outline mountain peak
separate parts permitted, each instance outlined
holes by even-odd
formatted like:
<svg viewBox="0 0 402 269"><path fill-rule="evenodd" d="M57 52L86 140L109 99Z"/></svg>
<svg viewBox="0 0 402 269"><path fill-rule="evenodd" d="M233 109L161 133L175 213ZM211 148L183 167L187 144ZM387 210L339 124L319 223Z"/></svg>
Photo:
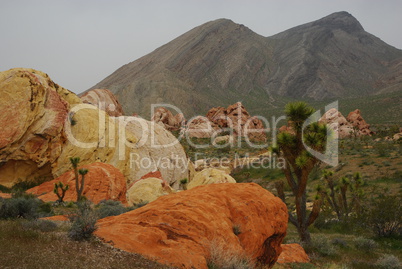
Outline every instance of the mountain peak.
<svg viewBox="0 0 402 269"><path fill-rule="evenodd" d="M333 29L339 29L344 30L344 31L349 33L358 32L364 31L364 29L358 20L349 13L345 11L343 11L339 12L333 13L325 17L314 22L313 21L313 26L319 26L328 28Z"/></svg>

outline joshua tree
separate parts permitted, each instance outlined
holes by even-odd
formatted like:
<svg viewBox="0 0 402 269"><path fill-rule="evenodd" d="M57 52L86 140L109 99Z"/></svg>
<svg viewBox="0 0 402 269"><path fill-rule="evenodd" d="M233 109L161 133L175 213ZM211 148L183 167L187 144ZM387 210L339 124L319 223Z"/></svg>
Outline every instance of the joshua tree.
<svg viewBox="0 0 402 269"><path fill-rule="evenodd" d="M53 192L57 195L58 199L57 201L58 203L62 203L65 196L66 191L69 189L69 185L64 185L62 182L58 181L60 182L53 184L55 185L54 188ZM61 190L61 194L60 195L59 189Z"/></svg>
<svg viewBox="0 0 402 269"><path fill-rule="evenodd" d="M285 110L290 130L278 134L277 141L277 145L272 147L272 153L282 156L287 163L283 169L287 182L293 192L296 215L293 214L291 208L289 211L289 221L297 228L301 241L307 244L311 244L311 237L308 228L315 220L318 216L321 205L321 199L315 199L312 210L308 215L306 204L307 199L306 194L306 189L309 176L313 169L320 161L306 150L305 145L316 151L320 152L325 149L327 136L327 129L326 125L315 122L308 125L303 130L303 126L308 118L313 114L314 109L303 102L296 102L287 104ZM285 197L282 184L277 185L278 196L285 202Z"/></svg>
<svg viewBox="0 0 402 269"><path fill-rule="evenodd" d="M78 171L78 165L80 161L80 158L78 157L71 157L70 160L74 170L76 186L77 198L77 202L81 201L82 197L83 189L84 191L85 176L88 172L88 169L79 169ZM79 179L79 175L81 175L81 182Z"/></svg>
<svg viewBox="0 0 402 269"><path fill-rule="evenodd" d="M337 214L338 220L345 220L349 215L354 208L358 214L360 210L360 201L363 194L362 190L360 188L363 182L361 176L361 174L357 172L352 176L346 177L348 176L341 177L338 182L332 178L333 173L324 169L323 174L323 178L327 188L321 186L317 186L317 191L319 198L321 198L323 202L327 202L332 209ZM349 189L350 195L350 201L348 201L348 197L347 193Z"/></svg>

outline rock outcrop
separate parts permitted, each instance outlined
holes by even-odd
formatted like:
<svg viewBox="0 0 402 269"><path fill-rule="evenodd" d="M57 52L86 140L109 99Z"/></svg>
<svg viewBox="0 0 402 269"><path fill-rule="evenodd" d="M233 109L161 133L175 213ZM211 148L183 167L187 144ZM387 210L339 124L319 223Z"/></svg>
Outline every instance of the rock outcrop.
<svg viewBox="0 0 402 269"><path fill-rule="evenodd" d="M193 179L187 184L187 189L191 189L196 187L198 186L211 184L226 183L236 183L236 180L224 171L219 169L211 168L207 168L195 174Z"/></svg>
<svg viewBox="0 0 402 269"><path fill-rule="evenodd" d="M370 129L370 125L366 123L366 122L361 115L361 113L359 109L356 109L348 114L347 119L351 124L353 127L357 128L358 132L359 132L358 135L372 135L373 133Z"/></svg>
<svg viewBox="0 0 402 269"><path fill-rule="evenodd" d="M309 263L310 259L302 247L298 244L294 243L295 244L283 244L281 245L282 249L282 251L277 261L279 263Z"/></svg>
<svg viewBox="0 0 402 269"><path fill-rule="evenodd" d="M352 124L348 122L346 118L335 108L332 108L326 112L320 119L319 121L328 125L338 136L338 138L343 138L351 136L354 132Z"/></svg>
<svg viewBox="0 0 402 269"><path fill-rule="evenodd" d="M182 113L179 113L174 116L173 116L172 112L164 107L158 107L154 112L151 121L153 121L164 126L167 130L172 131L178 131L185 123L185 119Z"/></svg>
<svg viewBox="0 0 402 269"><path fill-rule="evenodd" d="M237 257L247 256L253 261L268 265L268 269L273 266L281 252L281 243L286 233L288 215L286 205L278 198L258 185L250 184L217 184L204 186L170 195L164 196L145 206L118 216L104 218L98 221L98 230L94 233L105 242L110 243L115 247L130 252L138 253L161 263L167 264L182 268L194 268L207 269L207 260L211 257L211 248L221 245L228 255L233 255ZM234 227L238 227L238 232L234 233Z"/></svg>
<svg viewBox="0 0 402 269"><path fill-rule="evenodd" d="M122 173L118 169L111 165L103 163L97 162L92 164L82 166L81 168L88 169L89 171L85 177L85 181L83 195L96 204L103 200L112 200L121 201L122 203L126 203L126 181ZM69 171L57 178L30 189L25 192L38 195L38 198L46 202L56 201L58 199L56 195L53 191L55 183L61 182L65 185L69 185L69 190L65 193L64 201L76 201L77 199L74 171Z"/></svg>
<svg viewBox="0 0 402 269"><path fill-rule="evenodd" d="M162 177L170 186L176 190L180 188L180 180L186 178L190 178L188 167L189 161L183 148L179 141L167 130L165 128L154 122L145 120L141 118L131 117L125 117L125 122L127 122L126 131L130 132L138 139L130 155L130 175L129 177L130 181L139 179L148 173L154 171L158 171L161 173Z"/></svg>
<svg viewBox="0 0 402 269"><path fill-rule="evenodd" d="M14 69L0 73L0 124L4 127L0 133L0 184L10 187L19 179L26 180L41 177L50 180L60 176L66 172L71 170L70 157L81 157L80 166L98 162L110 164L120 170L126 179L130 182L137 180L149 172L159 170L164 178L168 183L177 187L181 179L189 177L187 166L187 158L181 145L173 135L162 127L154 123L135 117L111 117L104 111L92 105L82 103L81 99L73 93L57 85L44 73L31 69Z"/></svg>
<svg viewBox="0 0 402 269"><path fill-rule="evenodd" d="M212 123L207 117L199 116L196 117L191 119L190 119L187 124L185 132L187 137L204 138L208 138L212 137L214 133L216 133L218 128L214 125Z"/></svg>
<svg viewBox="0 0 402 269"><path fill-rule="evenodd" d="M151 202L162 196L177 192L169 186L166 182L159 178L150 177L148 178L142 179L136 182L128 189L127 194L128 203L131 205L137 205Z"/></svg>
<svg viewBox="0 0 402 269"><path fill-rule="evenodd" d="M71 105L81 102L79 98L74 94L54 83L45 73L31 69L16 68L0 73L0 124L1 128L0 137L0 184L10 187L20 178L28 180L38 177L52 178L51 169L51 164L59 157L65 138L62 132Z"/></svg>
<svg viewBox="0 0 402 269"><path fill-rule="evenodd" d="M87 92L81 96L80 97L83 102L84 103L91 104L95 106L104 111L110 116L118 117L124 115L124 114L123 110L120 104L116 98L113 94L113 93L106 89L94 89Z"/></svg>
<svg viewBox="0 0 402 269"><path fill-rule="evenodd" d="M266 141L266 134L264 131L264 126L261 120L257 116L252 117L247 111L240 101L232 105L231 105L226 108L220 107L213 108L208 111L206 116L212 123L225 131L233 130L235 136L247 136L250 140L259 141Z"/></svg>

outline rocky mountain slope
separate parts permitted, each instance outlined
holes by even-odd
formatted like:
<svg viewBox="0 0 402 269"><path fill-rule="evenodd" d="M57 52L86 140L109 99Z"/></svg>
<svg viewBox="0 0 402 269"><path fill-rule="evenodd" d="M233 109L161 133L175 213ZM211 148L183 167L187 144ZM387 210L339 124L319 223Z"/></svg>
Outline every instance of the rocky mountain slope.
<svg viewBox="0 0 402 269"><path fill-rule="evenodd" d="M147 55L120 68L92 88L106 88L115 93L127 114L137 113L146 117L150 115L150 104L159 103L168 103L179 107L186 117L199 113L205 114L211 106L226 106L240 100L253 113L264 113L267 107L283 107L280 103L295 99L303 99L315 101L370 96L378 94L401 92L402 51L391 46L365 31L359 22L347 12L338 12L318 20L288 30L270 37L260 36L244 26L225 19L220 19L206 23L191 30Z"/></svg>

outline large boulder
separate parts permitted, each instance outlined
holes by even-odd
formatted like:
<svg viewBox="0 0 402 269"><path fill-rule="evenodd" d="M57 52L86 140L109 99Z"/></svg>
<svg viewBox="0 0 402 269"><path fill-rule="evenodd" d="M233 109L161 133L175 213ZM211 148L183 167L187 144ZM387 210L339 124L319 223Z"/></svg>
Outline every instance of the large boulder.
<svg viewBox="0 0 402 269"><path fill-rule="evenodd" d="M197 173L196 172L192 180L188 183L187 188L187 189L191 189L196 187L198 186L211 184L226 183L236 183L236 180L224 171L219 169L211 168L207 168Z"/></svg>
<svg viewBox="0 0 402 269"><path fill-rule="evenodd" d="M121 203L126 203L126 181L122 173L116 168L108 164L98 162L80 167L89 171L85 176L83 195L96 204L103 200L115 200L123 202ZM31 193L39 196L40 199L46 202L55 201L59 199L53 191L55 183L61 182L65 185L69 185L69 190L67 190L63 201L75 201L77 200L75 176L73 170L67 172L55 179L44 183L28 190L27 193Z"/></svg>
<svg viewBox="0 0 402 269"><path fill-rule="evenodd" d="M331 108L320 118L319 122L327 124L338 136L338 138L343 138L351 136L354 132L352 124L348 122L346 118L335 108Z"/></svg>
<svg viewBox="0 0 402 269"><path fill-rule="evenodd" d="M173 116L172 112L164 107L158 107L154 112L154 113L151 120L163 126L168 130L171 131L175 131L180 130L180 129L185 122L185 119L182 113L179 113L174 116Z"/></svg>
<svg viewBox="0 0 402 269"><path fill-rule="evenodd" d="M182 268L195 268L204 269L208 268L207 261L212 256L212 249L219 247L224 250L226 255L234 255L231 257L249 257L253 262L257 262L267 265L268 269L274 265L281 251L281 244L286 232L288 215L286 205L278 198L258 185L251 183L244 184L213 184L161 197L145 206L118 216L104 218L98 221L98 229L94 234L106 242L111 244L115 247L129 252L138 253L162 263Z"/></svg>
<svg viewBox="0 0 402 269"><path fill-rule="evenodd" d="M359 132L358 135L372 135L373 133L370 129L370 125L364 120L359 109L356 109L348 114L347 118L348 122L350 122L353 127L357 128L358 132Z"/></svg>
<svg viewBox="0 0 402 269"><path fill-rule="evenodd" d="M282 249L282 251L277 261L279 263L309 263L310 259L301 245L294 243L292 244L283 244L281 245Z"/></svg>
<svg viewBox="0 0 402 269"><path fill-rule="evenodd" d="M186 136L190 137L201 138L210 138L216 133L219 128L218 128L206 117L201 116L197 116L189 120L186 127L185 132Z"/></svg>
<svg viewBox="0 0 402 269"><path fill-rule="evenodd" d="M0 124L2 129L0 133L0 184L10 187L19 179L28 180L38 177L52 179L51 164L59 157L65 138L62 131L71 105L81 103L80 99L74 94L54 83L47 74L31 69L16 68L0 73Z"/></svg>
<svg viewBox="0 0 402 269"><path fill-rule="evenodd" d="M178 187L181 179L189 177L187 166L187 158L181 145L171 133L158 125L136 117L111 117L104 111L90 104L85 104L74 94L56 84L44 73L30 69L14 69L0 73L0 124L4 127L0 135L0 184L10 187L18 180L27 180L41 177L50 180L60 176L71 169L69 157L81 157L80 166L98 162L108 163L120 170L129 182L137 180L149 172L157 170L161 171L163 178L171 184ZM140 167L136 166L137 162L136 156L141 159Z"/></svg>
<svg viewBox="0 0 402 269"><path fill-rule="evenodd" d="M169 186L166 182L159 178L151 177L139 180L133 183L131 187L128 189L127 194L128 203L131 205L137 205L151 202L162 196L173 193L176 191Z"/></svg>
<svg viewBox="0 0 402 269"><path fill-rule="evenodd" d="M94 89L87 92L80 97L83 102L84 103L91 104L106 112L109 116L113 116L116 117L124 115L124 113L122 107L115 96L114 96L112 92L107 89Z"/></svg>
<svg viewBox="0 0 402 269"><path fill-rule="evenodd" d="M188 169L189 161L183 148L179 141L167 130L165 128L154 122L135 117L125 117L124 120L129 123L126 126L126 130L132 133L138 139L130 155L130 181L139 179L148 173L154 171L159 171L161 174L163 179L168 182L169 185L176 190L180 188L180 180L191 177Z"/></svg>

